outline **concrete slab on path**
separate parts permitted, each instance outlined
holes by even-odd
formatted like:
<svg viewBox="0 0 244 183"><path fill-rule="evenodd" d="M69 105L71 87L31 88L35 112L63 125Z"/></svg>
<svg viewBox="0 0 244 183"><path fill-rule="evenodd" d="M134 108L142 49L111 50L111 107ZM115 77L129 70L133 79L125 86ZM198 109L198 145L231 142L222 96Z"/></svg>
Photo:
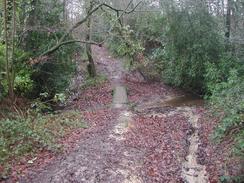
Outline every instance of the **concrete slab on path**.
<svg viewBox="0 0 244 183"><path fill-rule="evenodd" d="M115 86L114 94L113 99L113 106L116 108L118 108L123 106L127 104L128 102L127 94L126 89L124 86L118 85L120 86Z"/></svg>

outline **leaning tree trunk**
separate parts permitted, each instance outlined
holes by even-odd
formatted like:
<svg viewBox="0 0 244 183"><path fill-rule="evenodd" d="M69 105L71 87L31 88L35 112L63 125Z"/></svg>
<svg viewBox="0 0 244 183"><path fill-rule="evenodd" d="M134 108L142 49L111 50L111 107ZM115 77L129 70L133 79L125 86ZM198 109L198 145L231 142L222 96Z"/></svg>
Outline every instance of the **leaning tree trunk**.
<svg viewBox="0 0 244 183"><path fill-rule="evenodd" d="M88 59L89 63L87 69L90 77L96 77L96 69L94 61L92 55L92 51L91 44L87 43L86 46L86 52ZM87 21L87 30L86 41L91 41L91 35L92 31L91 24L92 20L91 16L90 16ZM89 14L93 7L92 2L90 2L89 8L87 12L87 14Z"/></svg>

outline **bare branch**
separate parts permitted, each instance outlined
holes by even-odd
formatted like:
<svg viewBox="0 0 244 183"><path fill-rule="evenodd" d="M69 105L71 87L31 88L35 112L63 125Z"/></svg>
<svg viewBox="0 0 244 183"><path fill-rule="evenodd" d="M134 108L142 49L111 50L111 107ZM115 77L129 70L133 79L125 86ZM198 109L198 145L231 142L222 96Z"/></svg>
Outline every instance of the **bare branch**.
<svg viewBox="0 0 244 183"><path fill-rule="evenodd" d="M91 41L79 40L67 40L69 41L65 41L60 43L56 45L50 49L44 52L40 57L43 57L44 55L48 55L54 52L60 48L61 47L65 45L66 45L79 42L80 43L90 44L95 45L101 46L102 45L104 41L100 43Z"/></svg>
<svg viewBox="0 0 244 183"><path fill-rule="evenodd" d="M98 5L90 11L89 12L86 16L86 17L81 20L78 22L67 31L59 40L57 44L50 49L41 54L40 57L42 57L44 56L52 53L62 46L65 45L70 44L76 42L92 44L101 45L101 43L98 43L86 41L80 41L76 40L68 41L64 41L66 37L70 34L77 28L86 22L91 15L104 6L109 8L112 10L117 12L118 15L120 11L121 12L123 13L119 16L117 17L119 18L125 14L129 14L135 11L135 10L141 3L140 1L132 10L128 11L127 10L132 2L134 0L131 0L129 4L127 6L125 10L122 10L114 8L111 6L105 3L102 3Z"/></svg>
<svg viewBox="0 0 244 183"><path fill-rule="evenodd" d="M138 3L137 4L132 10L128 11L123 10L121 9L117 9L107 4L104 4L104 6L114 11L119 12L124 12L124 14L129 14L135 11L135 9L143 2L141 1ZM128 8L133 1L134 0L131 0L127 6L126 10L127 8L128 10Z"/></svg>
<svg viewBox="0 0 244 183"><path fill-rule="evenodd" d="M87 14L85 18L78 22L73 26L60 38L59 43L64 41L64 40L69 34L73 32L73 30L77 28L81 25L86 22L89 17L101 7L105 4L103 3L99 5L93 9Z"/></svg>

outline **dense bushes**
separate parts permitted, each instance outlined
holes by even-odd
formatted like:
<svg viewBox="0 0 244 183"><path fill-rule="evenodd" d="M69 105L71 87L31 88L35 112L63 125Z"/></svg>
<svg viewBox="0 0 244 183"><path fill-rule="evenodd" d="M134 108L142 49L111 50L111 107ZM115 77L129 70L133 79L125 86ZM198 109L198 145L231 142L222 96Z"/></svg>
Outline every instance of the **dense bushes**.
<svg viewBox="0 0 244 183"><path fill-rule="evenodd" d="M21 1L16 4L16 35L13 44L15 52L12 59L9 55L9 61L12 65L7 69L9 74L11 71L11 82L14 77L14 92L18 97L19 95L30 98L38 98L40 93L48 93L50 99L57 93L62 93L68 86L70 78L74 72L75 66L75 62L73 62L74 54L79 47L77 45L73 44L64 48L61 48L56 52L41 59L38 64L31 61L38 61L40 55L54 45L56 45L58 40L65 32L64 25L60 16L63 11L63 4L57 0L52 1ZM6 96L8 91L8 85L10 85L6 70L5 45L4 36L1 31L0 44L0 97ZM9 53L13 49L9 46ZM0 14L0 20L2 20L2 14ZM10 2L8 6L12 7ZM8 13L11 14L11 8ZM68 39L72 39L72 37L68 37Z"/></svg>
<svg viewBox="0 0 244 183"><path fill-rule="evenodd" d="M29 55L28 53L20 49L16 49L15 52L15 60L14 67L15 77L14 88L17 95L25 95L32 90L33 86L33 82L31 78L31 76L33 72L31 69L31 68L27 63ZM0 97L3 96L2 97L6 95L8 90L8 88L6 76L6 70L5 72L6 65L4 56L5 54L5 46L1 44L0 45L0 71L1 75L0 80L0 86L2 86L2 88L0 91L1 94Z"/></svg>
<svg viewBox="0 0 244 183"><path fill-rule="evenodd" d="M74 44L69 46L63 47L58 50L53 54L47 58L44 62L33 66L34 70L32 77L33 81L34 81L34 85L32 93L32 97L37 97L41 93L48 93L49 97L53 97L57 93L62 93L67 87L72 76L73 76L75 69L75 60L73 62L74 54L80 47ZM28 40L38 40L31 46L33 47L28 49L31 50L34 48L39 48L33 50L37 50L36 51L35 55L39 55L43 51L48 49L48 45L54 45L56 39L62 35L61 33L56 33L49 37L47 33L32 32L32 33L28 35Z"/></svg>
<svg viewBox="0 0 244 183"><path fill-rule="evenodd" d="M244 67L243 62L243 58L237 58L228 50L232 50L229 46L225 46L225 39L221 33L217 28L218 26L212 16L203 10L202 11L189 13L185 11L173 12L168 22L168 28L166 32L166 40L164 48L160 47L154 51L154 57L157 61L157 65L161 73L162 79L166 82L173 85L182 87L190 91L195 91L203 95L208 98L214 111L216 111L218 116L221 116L221 121L214 134L215 138L219 140L230 134L236 144L235 152L243 155L244 148L243 147L244 144L242 136L244 132L243 124L244 100L244 94L243 71Z"/></svg>
<svg viewBox="0 0 244 183"><path fill-rule="evenodd" d="M166 40L164 49L156 50L156 52L154 53L160 67L163 80L168 83L173 85L180 86L189 90L194 90L200 93L204 93L206 90L206 86L204 82L204 76L206 72L205 64L207 63L218 64L223 49L223 45L221 41L220 36L217 32L217 26L213 18L207 12L203 11L189 13L188 11L184 10L180 11L173 12L169 15L170 17L167 22Z"/></svg>
<svg viewBox="0 0 244 183"><path fill-rule="evenodd" d="M80 47L74 45L64 49L59 49L56 53L51 56L43 63L36 65L30 65L29 60L31 55L35 56L34 52L30 54L19 49L16 49L15 58L16 62L14 63L15 79L14 86L15 94L31 98L39 97L39 94L46 92L52 97L57 93L62 93L66 89L73 74L75 69L75 63L73 60L74 52ZM0 97L6 96L8 89L5 68L4 50L4 46L0 45L0 92ZM42 46L48 42L48 36L46 39L42 39L42 41L37 42L35 46Z"/></svg>
<svg viewBox="0 0 244 183"><path fill-rule="evenodd" d="M165 40L166 42L166 37L165 33L167 29L167 21L165 16L163 16L159 13L153 13L151 12L146 14L140 15L140 19L138 19L136 23L133 27L136 30L134 35L136 40L141 40L145 49L144 52L145 55L152 56L152 52L156 51L159 47L161 51L162 50L164 46Z"/></svg>
<svg viewBox="0 0 244 183"><path fill-rule="evenodd" d="M111 52L118 56L122 57L126 57L130 62L132 65L134 60L135 61L137 54L143 51L144 49L141 44L140 40L138 40L134 39L133 34L133 30L129 27L131 26L126 26L122 27L118 26L119 27L115 27L115 32L116 30L119 34L119 36L112 36L109 41L108 46Z"/></svg>
<svg viewBox="0 0 244 183"><path fill-rule="evenodd" d="M221 122L216 129L214 136L216 140L219 140L226 137L226 136L230 139L234 140L235 144L234 152L239 155L244 156L244 117L244 77L239 75L236 69L230 70L229 78L225 81L218 83L213 89L210 98L213 110L217 112L217 115L221 117Z"/></svg>

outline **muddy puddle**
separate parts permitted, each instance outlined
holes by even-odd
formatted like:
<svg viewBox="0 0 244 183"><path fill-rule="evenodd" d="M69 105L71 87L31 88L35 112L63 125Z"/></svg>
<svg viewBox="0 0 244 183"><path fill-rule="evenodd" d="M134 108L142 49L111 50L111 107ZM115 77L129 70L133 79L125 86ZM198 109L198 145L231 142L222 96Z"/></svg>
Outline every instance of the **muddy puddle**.
<svg viewBox="0 0 244 183"><path fill-rule="evenodd" d="M195 106L203 106L204 104L204 100L198 96L197 95L187 94L185 95L173 97L167 100L161 102L163 108L163 106L174 107L179 107L190 106L188 107Z"/></svg>
<svg viewBox="0 0 244 183"><path fill-rule="evenodd" d="M159 96L147 99L145 100L147 101L141 101L138 105L137 103L136 107L133 109L137 112L145 114L155 113L159 114L159 113L163 114L167 113L166 114L173 110L173 112L176 108L185 107L199 107L204 106L204 100L198 96L197 95L189 94L184 94L186 95L176 96L167 96L166 98L162 98Z"/></svg>

